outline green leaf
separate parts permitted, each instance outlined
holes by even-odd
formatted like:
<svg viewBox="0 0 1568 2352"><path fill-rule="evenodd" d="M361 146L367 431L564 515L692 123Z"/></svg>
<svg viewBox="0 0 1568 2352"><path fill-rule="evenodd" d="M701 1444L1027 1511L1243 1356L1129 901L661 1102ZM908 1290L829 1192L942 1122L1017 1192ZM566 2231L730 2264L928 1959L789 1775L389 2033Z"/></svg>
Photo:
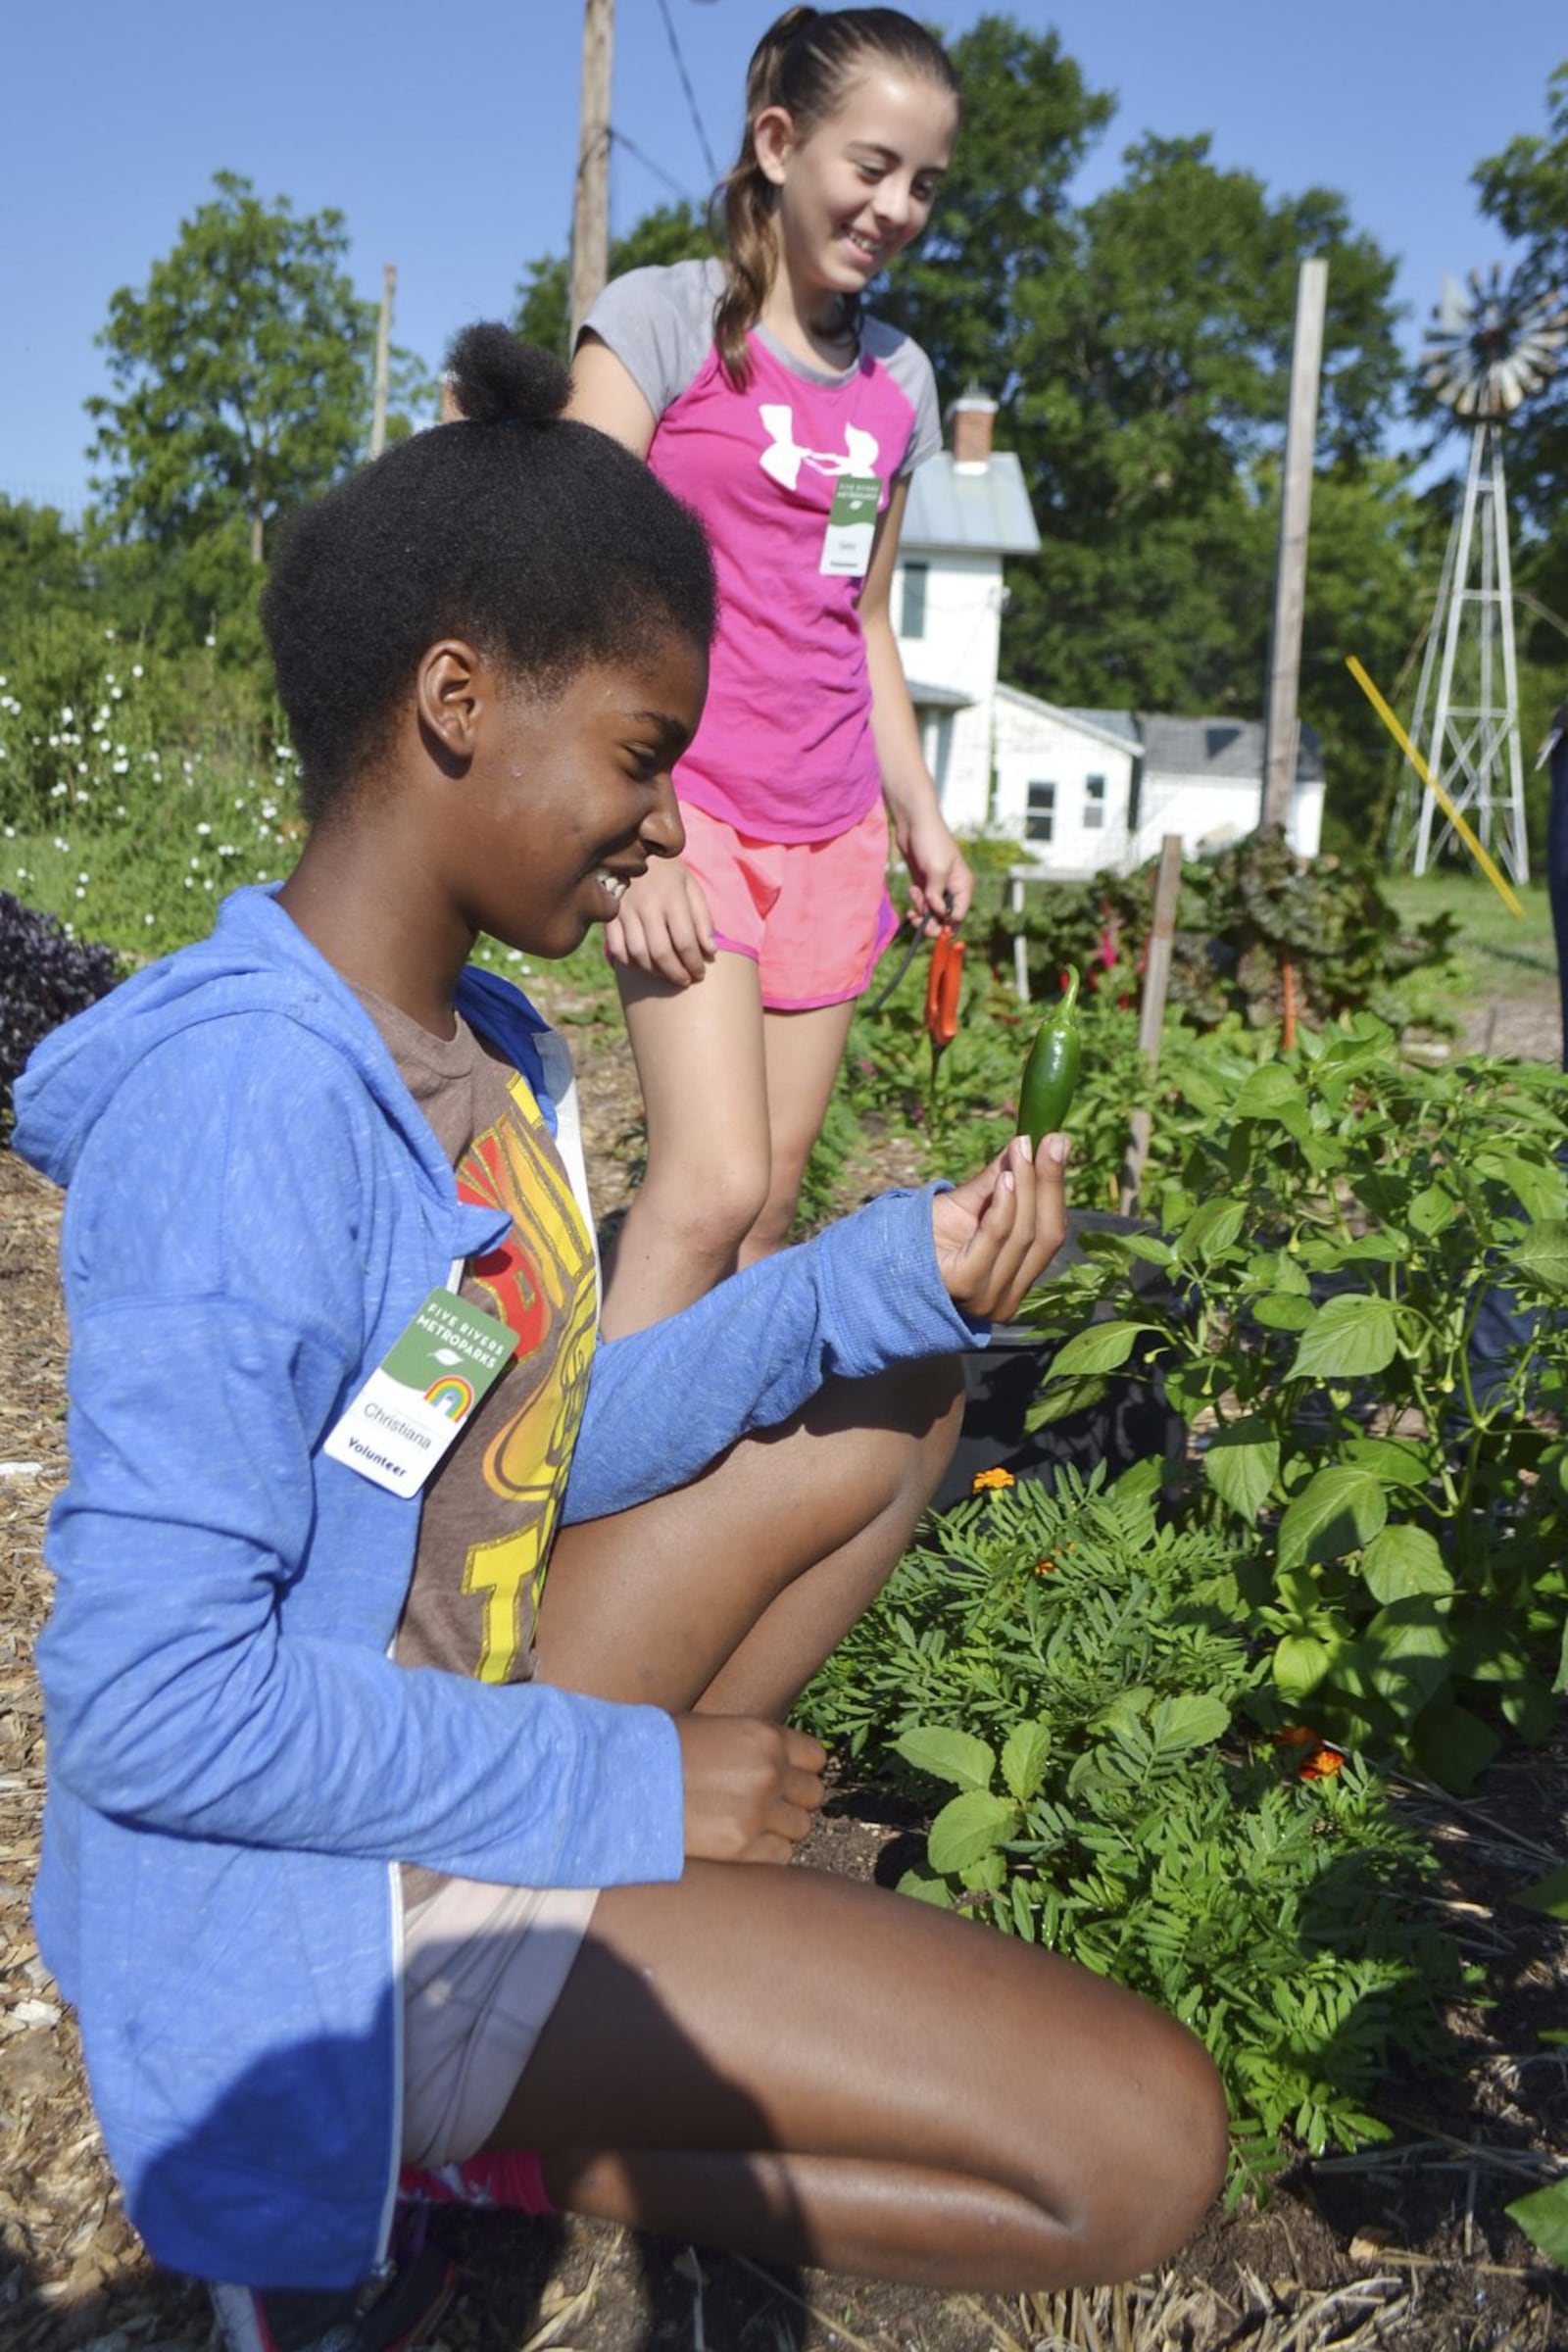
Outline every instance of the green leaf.
<svg viewBox="0 0 1568 2352"><path fill-rule="evenodd" d="M1317 1471L1287 1508L1281 1519L1277 1548L1277 1565L1280 1570L1331 1561L1368 1544L1387 1522L1388 1493L1375 1474L1355 1466L1333 1464Z"/></svg>
<svg viewBox="0 0 1568 2352"><path fill-rule="evenodd" d="M1144 1322L1109 1321L1092 1325L1069 1340L1051 1360L1046 1377L1050 1380L1087 1374L1102 1374L1116 1370L1126 1362L1140 1334L1157 1332L1157 1326Z"/></svg>
<svg viewBox="0 0 1568 2352"><path fill-rule="evenodd" d="M1051 1733L1048 1726L1037 1721L1022 1721L1014 1726L1003 1748L1001 1765L1004 1782L1013 1797L1022 1802L1037 1792L1042 1781L1051 1745Z"/></svg>
<svg viewBox="0 0 1568 2352"><path fill-rule="evenodd" d="M1568 2268L1568 2177L1564 2177L1510 2203L1505 2210L1535 2246L1552 2263L1561 2268Z"/></svg>
<svg viewBox="0 0 1568 2352"><path fill-rule="evenodd" d="M1305 1293L1275 1291L1264 1295L1252 1302L1250 1310L1257 1322L1267 1329L1298 1332L1310 1327L1318 1312Z"/></svg>
<svg viewBox="0 0 1568 2352"><path fill-rule="evenodd" d="M936 1816L928 1838L928 1856L933 1869L945 1875L960 1872L977 1862L1017 1826L1017 1810L1014 1803L974 1788L952 1799Z"/></svg>
<svg viewBox="0 0 1568 2352"><path fill-rule="evenodd" d="M1396 1311L1389 1301L1363 1293L1332 1298L1321 1308L1299 1344L1289 1377L1336 1380L1373 1374L1387 1367L1398 1349Z"/></svg>
<svg viewBox="0 0 1568 2352"><path fill-rule="evenodd" d="M1471 1711L1450 1701L1426 1707L1415 1727L1412 1741L1416 1758L1433 1779L1457 1794L1465 1794L1499 1752L1501 1743L1496 1734Z"/></svg>
<svg viewBox="0 0 1568 2352"><path fill-rule="evenodd" d="M1204 1479L1233 1511L1252 1525L1272 1491L1279 1467L1280 1444L1265 1422L1254 1415L1223 1428L1202 1455Z"/></svg>
<svg viewBox="0 0 1568 2352"><path fill-rule="evenodd" d="M1459 1202L1446 1189L1434 1185L1423 1188L1412 1197L1405 1213L1409 1228L1427 1238L1434 1238L1451 1225L1459 1213Z"/></svg>
<svg viewBox="0 0 1568 2352"><path fill-rule="evenodd" d="M953 1908L953 1894L945 1881L913 1867L905 1873L898 1882L897 1891L938 1908L949 1909Z"/></svg>
<svg viewBox="0 0 1568 2352"><path fill-rule="evenodd" d="M1563 1865L1515 1893L1510 1898L1515 1904L1560 1921L1568 1921L1568 1865Z"/></svg>
<svg viewBox="0 0 1568 2352"><path fill-rule="evenodd" d="M1448 1593L1454 1590L1454 1580L1431 1532L1401 1523L1385 1527L1366 1546L1361 1565L1362 1577L1376 1600L1385 1604L1420 1593Z"/></svg>
<svg viewBox="0 0 1568 2352"><path fill-rule="evenodd" d="M1534 1224L1507 1254L1511 1268L1534 1284L1556 1295L1568 1294L1568 1221L1555 1219Z"/></svg>
<svg viewBox="0 0 1568 2352"><path fill-rule="evenodd" d="M1260 1066L1245 1081L1236 1098L1235 1108L1237 1117L1277 1118L1290 1107L1304 1115L1305 1099L1298 1082L1284 1064L1277 1061Z"/></svg>
<svg viewBox="0 0 1568 2352"><path fill-rule="evenodd" d="M1407 1722L1421 1712L1451 1672L1454 1643L1446 1601L1439 1596L1420 1594L1381 1608L1364 1630L1361 1642L1368 1658L1371 1688Z"/></svg>
<svg viewBox="0 0 1568 2352"><path fill-rule="evenodd" d="M1272 1676L1276 1687L1287 1700L1294 1702L1304 1698L1324 1681L1332 1663L1332 1653L1327 1643L1312 1636L1295 1635L1283 1638L1276 1646L1271 1663Z"/></svg>
<svg viewBox="0 0 1568 2352"><path fill-rule="evenodd" d="M894 1742L896 1752L918 1769L969 1790L989 1789L995 1769L995 1758L989 1746L976 1737L952 1728L937 1726L918 1726L906 1731Z"/></svg>
<svg viewBox="0 0 1568 2352"><path fill-rule="evenodd" d="M1157 1750L1163 1754L1182 1753L1210 1743L1221 1737L1230 1724L1230 1710L1215 1696L1205 1693L1183 1693L1162 1701L1149 1718L1149 1731Z"/></svg>
<svg viewBox="0 0 1568 2352"><path fill-rule="evenodd" d="M1343 1458L1347 1462L1369 1470L1387 1486L1396 1490L1420 1490L1434 1472L1434 1461L1422 1446L1410 1441L1386 1438L1358 1437L1348 1441L1343 1449Z"/></svg>
<svg viewBox="0 0 1568 2352"><path fill-rule="evenodd" d="M1539 1162L1494 1149L1484 1148L1476 1154L1474 1165L1479 1173L1501 1181L1511 1190L1528 1217L1544 1222L1553 1221L1562 1206L1562 1180L1554 1165L1544 1166Z"/></svg>
<svg viewBox="0 0 1568 2352"><path fill-rule="evenodd" d="M1196 1259L1204 1263L1220 1256L1233 1246L1240 1234L1245 1220L1244 1202L1234 1199L1223 1198L1207 1201L1195 1212L1176 1239L1175 1249L1178 1260Z"/></svg>

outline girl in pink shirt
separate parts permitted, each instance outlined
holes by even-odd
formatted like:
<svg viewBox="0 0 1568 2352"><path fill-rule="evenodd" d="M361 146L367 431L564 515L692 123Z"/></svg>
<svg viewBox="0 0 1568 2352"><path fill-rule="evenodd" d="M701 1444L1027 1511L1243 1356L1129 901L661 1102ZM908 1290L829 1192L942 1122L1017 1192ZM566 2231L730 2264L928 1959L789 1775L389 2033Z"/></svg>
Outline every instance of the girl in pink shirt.
<svg viewBox="0 0 1568 2352"><path fill-rule="evenodd" d="M609 932L648 1115L648 1174L619 1237L604 1316L611 1336L644 1327L787 1241L805 1163L825 1112L858 998L895 925L885 887L888 807L917 913L964 914L973 884L924 763L888 601L910 472L941 441L930 363L909 338L860 311L861 290L924 226L958 128L958 90L946 53L917 24L894 9L790 10L764 35L750 64L743 152L725 183L726 260L633 271L608 288L584 324L575 359L571 414L620 438L704 520L713 551L722 606L704 723L676 774L687 848L632 884Z"/></svg>

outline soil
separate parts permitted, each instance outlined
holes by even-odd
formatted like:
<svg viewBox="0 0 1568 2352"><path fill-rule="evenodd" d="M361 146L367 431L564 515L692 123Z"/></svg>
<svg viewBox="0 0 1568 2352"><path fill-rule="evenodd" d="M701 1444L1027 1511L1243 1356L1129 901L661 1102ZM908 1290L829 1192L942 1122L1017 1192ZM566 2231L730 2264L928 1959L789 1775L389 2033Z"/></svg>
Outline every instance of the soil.
<svg viewBox="0 0 1568 2352"><path fill-rule="evenodd" d="M432 2224L459 2260L462 2283L435 2341L453 2352L641 2352L687 2346L697 2352L1369 2352L1374 2345L1441 2352L1568 2352L1568 2277L1544 2267L1503 2207L1559 2170L1568 2144L1568 2049L1539 2039L1539 2029L1565 2024L1568 1928L1511 1903L1513 1892L1568 1857L1568 1723L1543 1747L1502 1760L1464 1803L1412 1788L1399 1799L1421 1812L1446 1866L1442 1907L1452 1935L1485 1971L1487 1997L1452 2013L1459 2062L1445 2079L1390 2080L1380 2104L1394 2137L1355 2157L1295 2164L1264 2206L1218 2212L1175 2264L1128 2286L1085 2296L956 2297L773 2269L589 2223L444 2214ZM9 1153L0 1151L0 1339L9 1375L0 1398L0 2347L13 2352L206 2352L215 2341L204 2292L150 2263L123 2218L87 2100L74 2022L37 1954L27 1908L42 1796L43 1726L30 1650L48 1601L40 1547L48 1505L64 1477L65 1327L54 1275L58 1197ZM612 1214L636 1181L639 1100L624 1039L583 1000L546 991L546 1010L569 1029L583 1083L587 1145L597 1200ZM893 1882L911 1857L922 1824L873 1788L839 1784L801 1859L814 1866ZM1545 983L1475 1008L1469 1043L1555 1063L1560 1050L1556 989ZM853 1173L852 1195L898 1179L885 1165Z"/></svg>

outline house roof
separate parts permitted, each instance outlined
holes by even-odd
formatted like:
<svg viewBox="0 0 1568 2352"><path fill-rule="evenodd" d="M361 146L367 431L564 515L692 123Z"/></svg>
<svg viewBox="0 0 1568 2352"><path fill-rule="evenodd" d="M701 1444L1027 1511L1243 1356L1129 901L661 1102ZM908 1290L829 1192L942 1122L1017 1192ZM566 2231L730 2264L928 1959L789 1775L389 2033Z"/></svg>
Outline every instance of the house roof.
<svg viewBox="0 0 1568 2352"><path fill-rule="evenodd" d="M911 704L917 709L921 708L956 710L972 707L977 697L952 687L924 682L912 675L906 675L906 684Z"/></svg>
<svg viewBox="0 0 1568 2352"><path fill-rule="evenodd" d="M1147 769L1171 774L1255 781L1261 777L1264 758L1264 728L1261 721L1212 717L1183 717L1138 714ZM1324 779L1320 743L1315 731L1303 725L1299 733L1296 776L1297 782L1316 782Z"/></svg>
<svg viewBox="0 0 1568 2352"><path fill-rule="evenodd" d="M1119 750L1138 752L1142 742L1135 720L1128 713L1072 709L1054 705L1022 689L999 682L996 691L997 698L1041 713L1054 721L1064 724Z"/></svg>
<svg viewBox="0 0 1568 2352"><path fill-rule="evenodd" d="M1103 733L1116 737L1136 749L1141 748L1143 739L1132 713L1123 711L1074 707L1064 707L1063 715Z"/></svg>
<svg viewBox="0 0 1568 2352"><path fill-rule="evenodd" d="M902 552L947 550L1024 555L1039 553L1040 541L1018 459L1013 452L995 452L983 466L958 467L951 453L942 450L913 470L901 539Z"/></svg>

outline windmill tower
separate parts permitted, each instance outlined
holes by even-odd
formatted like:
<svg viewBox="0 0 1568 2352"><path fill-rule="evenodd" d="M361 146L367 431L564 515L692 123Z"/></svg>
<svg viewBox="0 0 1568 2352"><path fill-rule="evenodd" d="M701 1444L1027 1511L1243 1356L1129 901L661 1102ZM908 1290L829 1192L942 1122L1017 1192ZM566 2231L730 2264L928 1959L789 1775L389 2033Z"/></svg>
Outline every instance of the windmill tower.
<svg viewBox="0 0 1568 2352"><path fill-rule="evenodd" d="M1494 266L1488 280L1471 271L1467 288L1446 276L1424 357L1424 382L1470 427L1470 456L1464 494L1449 538L1422 665L1410 735L1445 796L1518 883L1529 879L1503 446L1504 421L1549 377L1568 339L1568 308L1559 294L1533 296ZM1418 806L1408 801L1402 832L1413 848L1413 871L1420 876L1453 833L1432 789L1422 789Z"/></svg>

